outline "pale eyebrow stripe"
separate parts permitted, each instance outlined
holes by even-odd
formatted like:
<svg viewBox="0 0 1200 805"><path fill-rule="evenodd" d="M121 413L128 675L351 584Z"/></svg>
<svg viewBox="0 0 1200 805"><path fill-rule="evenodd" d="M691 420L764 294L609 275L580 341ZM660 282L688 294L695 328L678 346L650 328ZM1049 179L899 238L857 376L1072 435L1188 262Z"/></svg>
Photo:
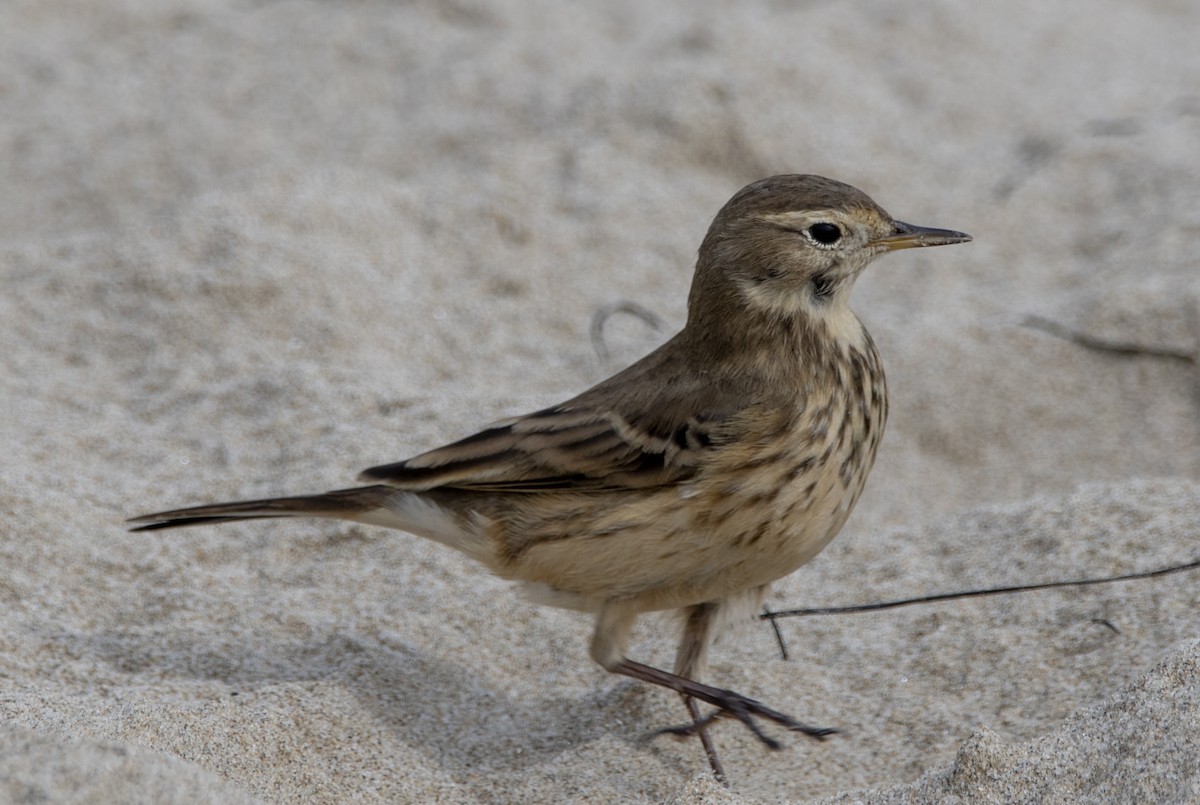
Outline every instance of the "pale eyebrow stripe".
<svg viewBox="0 0 1200 805"><path fill-rule="evenodd" d="M833 222L842 221L845 217L845 213L841 211L829 210L807 210L803 211L790 211L779 213L768 213L760 216L762 220L787 227L791 227L815 221L827 220Z"/></svg>

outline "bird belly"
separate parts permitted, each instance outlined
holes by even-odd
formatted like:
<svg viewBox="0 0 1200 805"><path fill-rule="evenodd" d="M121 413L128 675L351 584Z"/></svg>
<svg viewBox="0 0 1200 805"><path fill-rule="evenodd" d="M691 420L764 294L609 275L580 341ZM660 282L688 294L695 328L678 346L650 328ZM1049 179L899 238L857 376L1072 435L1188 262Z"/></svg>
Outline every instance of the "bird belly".
<svg viewBox="0 0 1200 805"><path fill-rule="evenodd" d="M767 584L793 572L816 556L841 529L863 487L866 470L853 474L848 487L839 468L845 459L835 451L819 466L803 457L737 473L738 482L714 483L712 478L622 499L616 495L607 509L592 508L592 517L542 521L540 538L532 538L528 523L523 530L522 549L496 570L502 575L529 583L529 596L540 603L591 611L607 600L637 600L636 607L644 611L670 609L728 597ZM563 511L575 508L564 502Z"/></svg>
<svg viewBox="0 0 1200 805"><path fill-rule="evenodd" d="M848 370L841 383L832 383L793 409L758 410L747 416L737 435L715 450L694 477L675 485L610 493L533 496L519 512L509 512L493 524L493 543L502 546L500 562L492 567L499 575L533 584L541 601L577 609L593 609L605 602L626 599L642 610L668 609L722 599L781 579L815 557L840 531L864 488L887 413L881 374L876 372L875 385L856 388Z"/></svg>

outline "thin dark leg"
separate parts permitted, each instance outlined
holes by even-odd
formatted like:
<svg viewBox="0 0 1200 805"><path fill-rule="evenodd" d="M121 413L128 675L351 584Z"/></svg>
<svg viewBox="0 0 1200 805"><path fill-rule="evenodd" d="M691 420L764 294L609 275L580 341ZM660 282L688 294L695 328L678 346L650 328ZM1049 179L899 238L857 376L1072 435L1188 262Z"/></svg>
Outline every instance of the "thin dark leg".
<svg viewBox="0 0 1200 805"><path fill-rule="evenodd" d="M674 674L684 678L695 680L702 676L705 665L710 634L720 607L719 602L705 602L688 608L684 617L683 631L674 664ZM698 706L690 696L682 695L693 724L690 734L696 734L699 738L716 780L725 786L728 782L714 745L707 729L707 722L700 714Z"/></svg>
<svg viewBox="0 0 1200 805"><path fill-rule="evenodd" d="M619 663L609 668L611 672L621 674L647 683L669 688L681 694L713 705L718 708L718 712L687 727L669 731L675 734L692 734L704 728L717 717L724 716L736 718L767 746L772 749L780 749L779 742L763 733L753 719L757 717L772 721L791 731L800 732L819 741L838 731L833 729L812 727L736 692L707 685L649 666L623 658Z"/></svg>
<svg viewBox="0 0 1200 805"><path fill-rule="evenodd" d="M694 730L699 737L713 773L716 780L723 785L728 786L729 782L724 772L722 765L706 728L707 722L712 720L702 718L695 700L684 694L683 699L691 717Z"/></svg>

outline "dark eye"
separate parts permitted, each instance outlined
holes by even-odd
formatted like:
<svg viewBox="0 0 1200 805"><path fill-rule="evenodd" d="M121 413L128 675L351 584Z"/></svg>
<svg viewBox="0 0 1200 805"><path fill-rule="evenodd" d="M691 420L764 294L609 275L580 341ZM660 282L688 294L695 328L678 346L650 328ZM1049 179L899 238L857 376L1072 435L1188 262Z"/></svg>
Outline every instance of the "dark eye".
<svg viewBox="0 0 1200 805"><path fill-rule="evenodd" d="M830 223L816 223L811 226L808 231L812 238L818 243L826 245L831 245L837 242L843 234L837 225Z"/></svg>

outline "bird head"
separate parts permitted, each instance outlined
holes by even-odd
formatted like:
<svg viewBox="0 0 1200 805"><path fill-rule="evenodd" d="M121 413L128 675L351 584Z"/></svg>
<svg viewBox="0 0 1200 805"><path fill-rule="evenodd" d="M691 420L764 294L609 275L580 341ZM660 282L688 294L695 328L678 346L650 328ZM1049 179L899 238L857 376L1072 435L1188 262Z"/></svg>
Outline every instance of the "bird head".
<svg viewBox="0 0 1200 805"><path fill-rule="evenodd" d="M884 253L908 248L970 242L971 237L961 232L917 226L897 221L866 194L847 184L814 175L780 175L757 181L740 190L717 214L702 244L689 303L689 318L711 319L712 315L754 311L775 316L820 318L847 308L852 284L869 263Z"/></svg>

